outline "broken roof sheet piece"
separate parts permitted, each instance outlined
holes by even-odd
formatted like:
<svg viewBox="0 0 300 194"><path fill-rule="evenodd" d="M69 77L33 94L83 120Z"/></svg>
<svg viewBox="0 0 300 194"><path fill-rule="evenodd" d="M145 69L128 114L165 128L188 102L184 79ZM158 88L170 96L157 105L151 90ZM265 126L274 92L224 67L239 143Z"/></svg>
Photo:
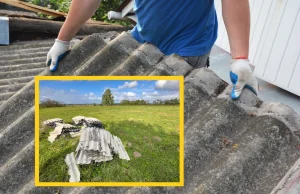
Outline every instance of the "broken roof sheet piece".
<svg viewBox="0 0 300 194"><path fill-rule="evenodd" d="M59 123L56 122L54 123L55 127L54 131L50 132L48 139L51 143L53 143L57 137L63 133L72 132L77 132L81 130L77 127L69 124Z"/></svg>
<svg viewBox="0 0 300 194"><path fill-rule="evenodd" d="M78 145L76 149L76 160L77 164L89 164L93 161L98 162L109 161L113 159L113 155L114 153L118 154L121 159L130 160L127 153L122 144L122 143L118 137L114 136L109 132L103 129L95 127L87 127L84 128Z"/></svg>
<svg viewBox="0 0 300 194"><path fill-rule="evenodd" d="M67 165L69 169L68 168L68 172L70 176L69 182L79 182L80 180L80 172L76 164L74 153L74 152L71 153L66 155L65 162Z"/></svg>
<svg viewBox="0 0 300 194"><path fill-rule="evenodd" d="M82 129L76 132L71 132L69 133L72 138L78 137L81 136L81 135L83 131Z"/></svg>
<svg viewBox="0 0 300 194"><path fill-rule="evenodd" d="M58 190L68 194L109 193L168 193L191 194L195 193L204 194L221 194L225 193L260 194L270 193L281 179L300 157L300 151L296 148L299 144L300 131L299 116L290 109L279 113L275 110L265 112L260 110L267 108L269 103L263 102L246 89L239 100L233 101L227 96L219 95L225 91L227 84L208 68L194 70L182 59L176 55L168 56L159 55L158 49L152 45L139 44L127 33L123 33L115 38L108 34L95 34L86 38L71 50L60 63L59 69L53 74L47 68L41 75L108 75L121 65L125 73L131 75L185 75L185 135L184 148L185 166L184 173L185 183L184 187L82 187L82 189L67 187L46 188L35 187L33 183L34 177L34 134L33 130L34 126L34 82L32 81L0 106L0 116L1 120L0 133L0 190L4 193L53 193ZM124 75L121 71L113 75Z"/></svg>
<svg viewBox="0 0 300 194"><path fill-rule="evenodd" d="M115 147L113 147L114 151L114 152L118 154L120 159L129 160L130 160L130 159L126 151L122 142L120 138L116 136L111 136L113 137L115 142L116 142Z"/></svg>
<svg viewBox="0 0 300 194"><path fill-rule="evenodd" d="M63 133L74 132L76 132L81 131L79 130L81 129L76 126L70 124L62 123L58 123L55 125L60 126L64 127L63 128Z"/></svg>
<svg viewBox="0 0 300 194"><path fill-rule="evenodd" d="M88 127L98 127L102 128L102 122L98 119L90 117L87 117L83 119L85 123Z"/></svg>
<svg viewBox="0 0 300 194"><path fill-rule="evenodd" d="M74 117L72 119L74 123L74 124L79 125L84 124L89 127L98 127L102 128L102 123L99 119L90 117L78 116Z"/></svg>
<svg viewBox="0 0 300 194"><path fill-rule="evenodd" d="M49 140L52 144L58 136L61 135L63 127L64 126L60 125L56 127L55 127L54 131L53 131L49 133L48 142Z"/></svg>
<svg viewBox="0 0 300 194"><path fill-rule="evenodd" d="M76 116L72 118L73 121L75 125L78 125L83 124L83 120L86 118L83 116Z"/></svg>
<svg viewBox="0 0 300 194"><path fill-rule="evenodd" d="M57 118L52 118L54 119L49 119L43 122L43 125L46 125L50 127L56 127L58 123L63 123L63 119Z"/></svg>

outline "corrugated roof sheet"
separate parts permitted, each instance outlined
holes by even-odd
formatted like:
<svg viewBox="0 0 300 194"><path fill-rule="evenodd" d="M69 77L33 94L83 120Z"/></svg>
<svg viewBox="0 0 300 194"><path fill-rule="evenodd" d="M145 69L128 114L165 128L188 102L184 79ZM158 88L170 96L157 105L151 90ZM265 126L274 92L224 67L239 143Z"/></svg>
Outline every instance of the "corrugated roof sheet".
<svg viewBox="0 0 300 194"><path fill-rule="evenodd" d="M280 180L300 157L300 153L298 149L300 132L300 118L293 110L281 104L263 102L246 89L239 100L233 102L226 94L229 88L227 84L209 69L205 68L192 70L190 66L181 58L175 55L165 57L157 48L150 44L140 44L127 33L117 34L112 32L104 34L95 34L86 38L73 48L69 54L61 61L58 71L53 74L45 68L39 75L185 75L185 187L134 187L118 187L114 188L102 187L61 188L57 187L35 187L33 182L34 172L34 145L33 141L34 133L34 82L31 81L13 95L7 92L8 96L3 98L5 102L0 106L0 115L1 119L0 132L0 193L53 193L58 190L62 193L125 193L129 194L136 193L223 193L233 194L237 193L252 194L270 193ZM16 59L24 62L34 60L45 62L37 58ZM13 60L6 60L10 65L17 64ZM18 83L27 83L19 80L19 76L14 76ZM45 47L49 48L47 41L40 43ZM34 75L24 73L23 79ZM0 83L10 83L10 77ZM32 49L29 45L23 45L24 49L28 47Z"/></svg>
<svg viewBox="0 0 300 194"><path fill-rule="evenodd" d="M65 160L66 163L69 169L68 168L68 172L70 176L69 182L79 182L80 180L80 172L76 164L74 153L75 152L71 152L71 153L66 155Z"/></svg>

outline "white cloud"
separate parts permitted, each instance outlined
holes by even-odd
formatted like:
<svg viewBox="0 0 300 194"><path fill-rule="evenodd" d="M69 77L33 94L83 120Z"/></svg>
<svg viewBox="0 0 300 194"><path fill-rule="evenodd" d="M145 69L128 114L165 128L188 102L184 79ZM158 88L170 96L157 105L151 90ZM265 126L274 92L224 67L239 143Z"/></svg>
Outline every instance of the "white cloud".
<svg viewBox="0 0 300 194"><path fill-rule="evenodd" d="M135 88L138 84L138 82L137 81L133 81L131 82L126 82L122 85L117 87L119 88L118 89L133 88Z"/></svg>
<svg viewBox="0 0 300 194"><path fill-rule="evenodd" d="M101 98L102 97L97 97L94 93L90 92L89 93L84 95L86 98L83 98L84 101L86 99L94 101L96 100L100 100Z"/></svg>
<svg viewBox="0 0 300 194"><path fill-rule="evenodd" d="M142 99L147 100L145 101L153 102L153 101L158 99L161 100L167 100L175 98L179 98L179 92L175 91L167 91L160 93L157 91L153 91L155 92L143 92L142 95Z"/></svg>
<svg viewBox="0 0 300 194"><path fill-rule="evenodd" d="M84 94L84 96L89 97L94 97L96 95L94 93L90 92L88 94Z"/></svg>
<svg viewBox="0 0 300 194"><path fill-rule="evenodd" d="M95 97L90 97L87 99L92 100L100 100L102 98L98 97L94 96Z"/></svg>
<svg viewBox="0 0 300 194"><path fill-rule="evenodd" d="M156 89L167 90L179 90L179 81L175 80L158 80L157 82L156 80L155 87Z"/></svg>
<svg viewBox="0 0 300 194"><path fill-rule="evenodd" d="M133 92L121 92L113 91L114 101L117 103L123 100L136 100L137 98L137 94Z"/></svg>
<svg viewBox="0 0 300 194"><path fill-rule="evenodd" d="M72 92L76 92L78 91L74 89L70 89L70 92L74 93Z"/></svg>
<svg viewBox="0 0 300 194"><path fill-rule="evenodd" d="M72 92L72 89L66 91L64 90L59 90L47 87L45 87L40 89L40 100L42 101L48 99L57 100L55 101L63 102L69 104L85 104L92 103L97 102L95 103L101 102L101 96L98 96L91 92L90 92L86 94L80 94L77 90L76 92Z"/></svg>
<svg viewBox="0 0 300 194"><path fill-rule="evenodd" d="M152 92L153 93L149 92L143 92L142 95L145 96L157 96L160 94L156 91Z"/></svg>
<svg viewBox="0 0 300 194"><path fill-rule="evenodd" d="M123 92L124 96L131 97L135 97L136 95L136 93L130 92L124 92L124 94Z"/></svg>

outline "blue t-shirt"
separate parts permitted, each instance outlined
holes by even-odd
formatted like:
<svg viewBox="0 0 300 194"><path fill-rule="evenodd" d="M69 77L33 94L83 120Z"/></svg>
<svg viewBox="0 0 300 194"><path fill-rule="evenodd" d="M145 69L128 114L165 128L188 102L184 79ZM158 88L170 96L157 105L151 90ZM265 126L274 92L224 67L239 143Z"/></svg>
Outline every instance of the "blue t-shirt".
<svg viewBox="0 0 300 194"><path fill-rule="evenodd" d="M137 24L131 32L134 38L141 43L149 42L158 47L164 54L169 55L175 53L181 56L202 56L210 51L217 37L217 30L218 26L216 13L214 5L214 0L135 0L135 4L134 9L138 20Z"/></svg>

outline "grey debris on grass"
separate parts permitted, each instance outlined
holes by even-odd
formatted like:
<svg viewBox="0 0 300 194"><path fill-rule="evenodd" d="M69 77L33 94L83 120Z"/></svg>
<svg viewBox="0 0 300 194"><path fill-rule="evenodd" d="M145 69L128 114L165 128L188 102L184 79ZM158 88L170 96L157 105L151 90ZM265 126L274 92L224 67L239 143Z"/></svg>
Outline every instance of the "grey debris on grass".
<svg viewBox="0 0 300 194"><path fill-rule="evenodd" d="M118 154L120 159L129 160L130 160L130 159L127 152L126 151L122 142L120 138L116 136L113 136L115 140L116 144L116 147L114 148L114 152Z"/></svg>
<svg viewBox="0 0 300 194"><path fill-rule="evenodd" d="M56 123L63 123L63 119L57 118L52 118L54 119L49 119L43 122L43 126L44 125L51 127L56 127Z"/></svg>
<svg viewBox="0 0 300 194"><path fill-rule="evenodd" d="M90 117L78 116L74 117L72 119L74 123L74 124L79 125L83 125L83 124L89 127L98 127L102 128L102 122L98 119Z"/></svg>
<svg viewBox="0 0 300 194"><path fill-rule="evenodd" d="M73 117L72 119L74 123L74 124L79 125L83 124L83 119L86 117L82 116L75 116L77 117Z"/></svg>
<svg viewBox="0 0 300 194"><path fill-rule="evenodd" d="M63 133L76 132L80 131L80 128L76 126L69 124L62 123L64 124L58 123L57 126L63 126Z"/></svg>
<svg viewBox="0 0 300 194"><path fill-rule="evenodd" d="M74 132L78 132L80 129L75 126L68 124L58 123L54 123L56 127L55 127L54 131L50 132L48 139L51 143L53 143L57 137L63 133Z"/></svg>
<svg viewBox="0 0 300 194"><path fill-rule="evenodd" d="M83 130L81 130L77 132L71 132L69 133L72 138L78 137L81 136Z"/></svg>
<svg viewBox="0 0 300 194"><path fill-rule="evenodd" d="M120 159L130 160L130 159L120 139L104 129L95 127L87 127L83 129L83 133L80 137L80 141L76 149L76 156L75 156L77 164L89 164L93 161L96 162L100 162L109 161L113 159L113 154L118 154Z"/></svg>
<svg viewBox="0 0 300 194"><path fill-rule="evenodd" d="M95 118L90 117L86 117L84 120L85 124L89 127L98 127L102 128L102 122L99 120Z"/></svg>
<svg viewBox="0 0 300 194"><path fill-rule="evenodd" d="M59 126L55 127L54 131L50 132L48 139L48 142L49 140L52 144L58 136L61 135L63 127L62 125Z"/></svg>
<svg viewBox="0 0 300 194"><path fill-rule="evenodd" d="M74 152L71 153L66 155L65 162L67 165L69 169L68 168L68 173L70 176L69 182L79 182L80 180L80 172L76 164L74 153Z"/></svg>
<svg viewBox="0 0 300 194"><path fill-rule="evenodd" d="M52 119L42 122L50 126L55 126L54 131L50 132L48 139L52 144L57 137L64 133L69 133L71 137L76 137L80 136L80 140L76 149L76 153L75 157L73 152L66 155L65 161L69 169L68 172L70 176L70 182L80 182L80 173L78 167L75 165L91 164L93 161L98 163L112 160L114 154L118 154L120 159L130 160L128 155L120 138L111 134L110 132L102 128L102 122L96 118L80 116L77 116L72 118L73 121L76 126L59 122L63 122L62 119ZM83 125L80 130L80 125Z"/></svg>
<svg viewBox="0 0 300 194"><path fill-rule="evenodd" d="M82 134L82 130L77 126L72 125L63 123L63 120L59 118L53 118L55 119L50 119L43 122L43 124L51 127L55 127L54 131L50 132L48 139L51 143L53 143L57 137L63 133L69 133L73 138L76 137L80 136ZM98 127L102 128L102 122L98 119L90 117L78 116L74 117L72 119L75 125L83 125L83 127Z"/></svg>

